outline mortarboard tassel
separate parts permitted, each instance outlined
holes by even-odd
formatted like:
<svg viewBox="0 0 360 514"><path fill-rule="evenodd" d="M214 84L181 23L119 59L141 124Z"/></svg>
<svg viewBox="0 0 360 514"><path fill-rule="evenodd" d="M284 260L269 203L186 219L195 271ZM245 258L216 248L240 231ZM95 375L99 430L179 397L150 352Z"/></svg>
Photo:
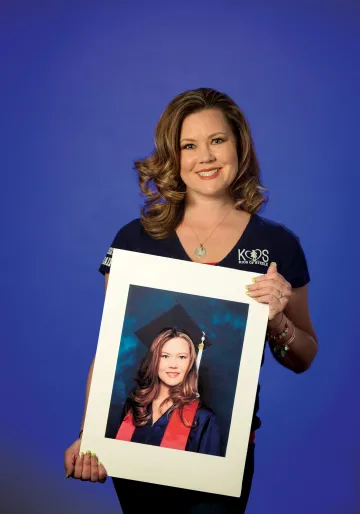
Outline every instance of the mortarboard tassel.
<svg viewBox="0 0 360 514"><path fill-rule="evenodd" d="M202 331L201 343L199 343L198 348L197 360L196 361L197 370L199 370L200 364L201 359L204 347L205 335L204 331L203 333Z"/></svg>
<svg viewBox="0 0 360 514"><path fill-rule="evenodd" d="M198 344L198 352L196 361L197 373L197 383L198 381L199 373L199 369L202 355L204 347L205 335L206 334L202 331L201 343ZM200 396L198 392L196 396L199 398Z"/></svg>

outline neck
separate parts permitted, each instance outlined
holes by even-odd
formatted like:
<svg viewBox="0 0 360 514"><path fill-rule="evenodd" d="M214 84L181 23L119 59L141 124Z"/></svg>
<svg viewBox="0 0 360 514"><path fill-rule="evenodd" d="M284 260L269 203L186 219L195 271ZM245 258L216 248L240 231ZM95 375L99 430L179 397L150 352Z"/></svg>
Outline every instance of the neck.
<svg viewBox="0 0 360 514"><path fill-rule="evenodd" d="M200 217L200 219L207 219L208 221L217 220L234 206L234 200L228 196L215 197L205 197L207 196L195 197L192 195L187 195L186 200L184 218L196 219Z"/></svg>

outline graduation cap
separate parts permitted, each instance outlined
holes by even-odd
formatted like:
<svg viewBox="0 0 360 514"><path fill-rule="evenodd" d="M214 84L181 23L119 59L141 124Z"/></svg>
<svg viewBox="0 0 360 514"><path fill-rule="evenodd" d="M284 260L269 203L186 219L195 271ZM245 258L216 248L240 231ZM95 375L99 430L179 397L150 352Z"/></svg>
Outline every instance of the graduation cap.
<svg viewBox="0 0 360 514"><path fill-rule="evenodd" d="M212 345L205 333L187 312L181 304L178 304L135 332L137 336L147 348L149 348L157 336L161 333L170 328L174 328L188 335L192 340L197 351L197 356L196 365L199 370L202 354L204 349Z"/></svg>

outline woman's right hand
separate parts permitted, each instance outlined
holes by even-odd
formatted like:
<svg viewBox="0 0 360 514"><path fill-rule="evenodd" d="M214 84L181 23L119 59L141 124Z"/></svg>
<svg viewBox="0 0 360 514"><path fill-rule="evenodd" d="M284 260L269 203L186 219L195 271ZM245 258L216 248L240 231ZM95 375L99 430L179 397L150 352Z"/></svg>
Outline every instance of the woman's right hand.
<svg viewBox="0 0 360 514"><path fill-rule="evenodd" d="M103 465L98 460L97 456L89 451L84 454L79 454L81 439L77 439L65 452L64 458L64 462L66 473L66 478L73 477L71 478L87 481L104 483L107 477L107 473Z"/></svg>

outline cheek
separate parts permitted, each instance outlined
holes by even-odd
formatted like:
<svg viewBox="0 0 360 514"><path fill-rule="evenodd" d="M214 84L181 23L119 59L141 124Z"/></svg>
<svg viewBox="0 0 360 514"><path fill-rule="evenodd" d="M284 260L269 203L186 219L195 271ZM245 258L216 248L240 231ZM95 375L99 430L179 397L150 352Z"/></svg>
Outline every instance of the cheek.
<svg viewBox="0 0 360 514"><path fill-rule="evenodd" d="M236 149L234 148L233 147L230 158L232 163L237 170L238 164L239 166L239 161Z"/></svg>
<svg viewBox="0 0 360 514"><path fill-rule="evenodd" d="M180 162L180 174L192 171L195 165L196 160L194 156L188 153L186 154L182 154Z"/></svg>
<svg viewBox="0 0 360 514"><path fill-rule="evenodd" d="M189 361L187 360L183 360L181 363L181 369L184 374L187 370L189 366Z"/></svg>

